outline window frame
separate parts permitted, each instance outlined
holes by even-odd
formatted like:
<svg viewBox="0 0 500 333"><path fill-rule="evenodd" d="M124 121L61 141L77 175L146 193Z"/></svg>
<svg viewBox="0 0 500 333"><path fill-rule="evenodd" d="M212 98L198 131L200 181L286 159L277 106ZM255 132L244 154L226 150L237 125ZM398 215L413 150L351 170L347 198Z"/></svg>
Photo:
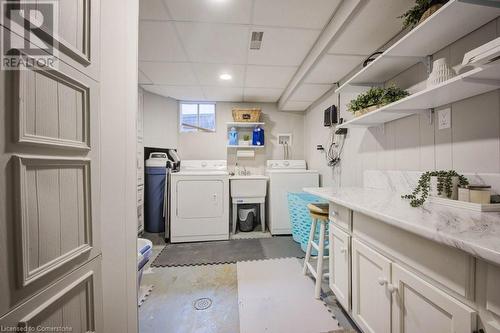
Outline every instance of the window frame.
<svg viewBox="0 0 500 333"><path fill-rule="evenodd" d="M179 133L215 133L217 129L217 103L215 102L210 102L204 101L206 102L186 101L179 101L178 108L178 117L179 115L178 127ZM199 129L193 129L193 131L183 131L182 120L182 105L185 104L197 105L197 126L199 126L200 114L200 105L213 105L214 107L214 127L213 132L203 131Z"/></svg>

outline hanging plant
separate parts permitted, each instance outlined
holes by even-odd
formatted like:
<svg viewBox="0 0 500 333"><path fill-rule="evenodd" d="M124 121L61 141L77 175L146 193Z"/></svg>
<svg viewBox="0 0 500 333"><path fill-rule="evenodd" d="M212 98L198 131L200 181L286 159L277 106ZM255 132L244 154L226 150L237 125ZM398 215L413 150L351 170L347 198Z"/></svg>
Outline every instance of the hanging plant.
<svg viewBox="0 0 500 333"><path fill-rule="evenodd" d="M413 28L428 17L449 0L415 0L415 6L410 9L398 18L403 18L403 28Z"/></svg>
<svg viewBox="0 0 500 333"><path fill-rule="evenodd" d="M458 186L465 186L469 184L467 178L453 170L447 171L430 171L423 173L419 179L417 186L411 194L402 195L402 199L409 199L411 207L418 207L422 205L429 195L431 177L437 177L437 194L440 195L444 193L446 197L451 198L453 191L453 177L458 177Z"/></svg>
<svg viewBox="0 0 500 333"><path fill-rule="evenodd" d="M351 100L347 107L350 112L354 113L373 106L380 106L392 103L409 95L407 91L399 88L394 85L390 85L389 87L385 88L375 87L370 89L364 93L360 94L353 100Z"/></svg>

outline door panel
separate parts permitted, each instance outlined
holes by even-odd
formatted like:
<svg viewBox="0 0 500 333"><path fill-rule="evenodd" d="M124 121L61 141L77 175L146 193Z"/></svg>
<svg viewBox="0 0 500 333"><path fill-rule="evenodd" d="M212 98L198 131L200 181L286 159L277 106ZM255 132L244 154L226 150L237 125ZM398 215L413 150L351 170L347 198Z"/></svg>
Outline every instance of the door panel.
<svg viewBox="0 0 500 333"><path fill-rule="evenodd" d="M78 257L91 252L93 246L92 233L90 175L90 161L78 159L35 158L31 157L14 156L17 166L19 190L16 199L19 205L21 250L19 257L22 269L21 284L25 286L40 278L59 267L72 261Z"/></svg>
<svg viewBox="0 0 500 333"><path fill-rule="evenodd" d="M392 271L393 284L398 287L398 292L394 294L393 310L394 332L407 333L434 332L447 333L469 333L475 330L476 326L476 312L467 306L398 265L393 263L393 273Z"/></svg>
<svg viewBox="0 0 500 333"><path fill-rule="evenodd" d="M352 314L354 319L364 332L381 333L391 333L391 298L386 286L390 281L391 262L383 256L355 239L352 239ZM381 284L379 281L386 282Z"/></svg>
<svg viewBox="0 0 500 333"><path fill-rule="evenodd" d="M44 145L48 147L58 146L62 148L86 150L90 149L89 125L90 117L90 99L96 89L90 78L80 77L84 81L78 81L63 72L71 73L70 69L61 63L61 68L48 71L30 70L25 68L17 73L18 77L16 89L19 101L18 110L18 142L36 145Z"/></svg>
<svg viewBox="0 0 500 333"><path fill-rule="evenodd" d="M330 287L334 292L337 299L344 308L345 310L350 311L350 284L351 279L350 264L350 237L344 232L330 222L330 232L329 236L330 252L329 263L330 265L329 270L330 274L329 283Z"/></svg>
<svg viewBox="0 0 500 333"><path fill-rule="evenodd" d="M178 197L177 204L177 214L179 218L189 219L220 217L224 214L224 182L220 180L197 180L195 181L183 180L178 182L177 183L177 193Z"/></svg>
<svg viewBox="0 0 500 333"><path fill-rule="evenodd" d="M82 333L87 332L98 332L102 330L101 301L101 296L100 291L101 285L100 256L92 261L73 272L44 291L37 295L24 306L19 307L5 316L0 318L0 324L4 327L13 327L34 328L41 326L46 328L53 327L70 327L72 332Z"/></svg>

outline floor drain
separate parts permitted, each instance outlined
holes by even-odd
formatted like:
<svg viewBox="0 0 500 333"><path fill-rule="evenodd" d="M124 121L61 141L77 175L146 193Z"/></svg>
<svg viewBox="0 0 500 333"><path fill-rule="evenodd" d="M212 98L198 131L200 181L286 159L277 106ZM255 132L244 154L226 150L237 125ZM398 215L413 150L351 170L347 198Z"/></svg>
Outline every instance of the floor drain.
<svg viewBox="0 0 500 333"><path fill-rule="evenodd" d="M195 300L193 305L196 310L205 310L212 306L212 300L209 298L200 298L200 299Z"/></svg>

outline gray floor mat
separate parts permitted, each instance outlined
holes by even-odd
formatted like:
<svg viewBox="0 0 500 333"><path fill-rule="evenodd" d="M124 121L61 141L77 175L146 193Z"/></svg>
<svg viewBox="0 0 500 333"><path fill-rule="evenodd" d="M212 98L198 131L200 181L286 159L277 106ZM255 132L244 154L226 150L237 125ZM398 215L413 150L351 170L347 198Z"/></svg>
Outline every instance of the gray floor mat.
<svg viewBox="0 0 500 333"><path fill-rule="evenodd" d="M151 265L155 267L163 267L213 264L232 263L243 261L292 257L303 258L305 254L301 249L298 243L294 242L291 237L275 237L264 239L243 239L222 241L173 244L168 244Z"/></svg>

